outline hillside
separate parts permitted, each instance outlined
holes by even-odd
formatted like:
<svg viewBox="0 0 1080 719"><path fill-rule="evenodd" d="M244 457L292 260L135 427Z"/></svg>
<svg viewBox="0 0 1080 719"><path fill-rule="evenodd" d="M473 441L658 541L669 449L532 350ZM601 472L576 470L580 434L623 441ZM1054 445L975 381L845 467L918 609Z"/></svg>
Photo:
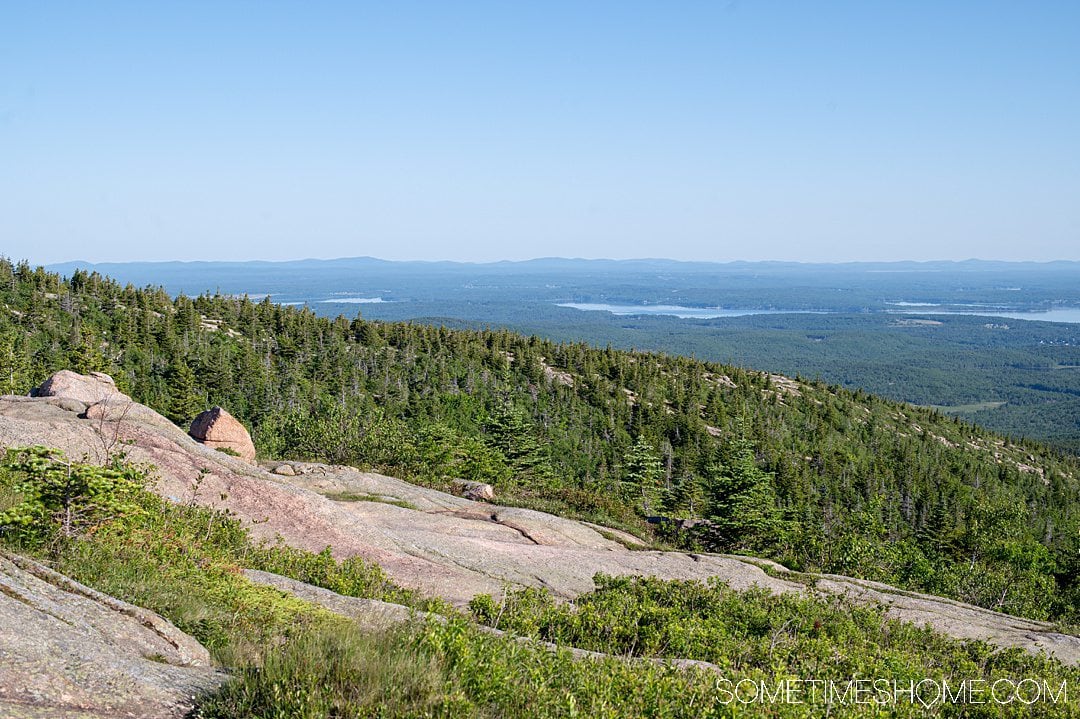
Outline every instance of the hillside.
<svg viewBox="0 0 1080 719"><path fill-rule="evenodd" d="M129 400L103 377L66 374L31 397L0 397L0 446L44 443L97 461L73 463L55 449L10 450L0 465L0 543L43 558L75 581L13 553L0 556L0 625L9 682L0 693L0 711L19 716L109 717L124 713L161 717L320 716L576 716L724 716L734 709L729 687L742 680L772 686L786 676L844 683L870 675L892 682L1001 682L1016 691L1017 677L1038 677L1038 705L1047 715L1070 716L1071 706L1060 688L1079 680L1080 639L1048 624L846 577L797 574L765 561L733 556L650 551L622 532L534 511L493 506L344 466L274 461L260 467L198 443L153 411ZM964 716L969 703L900 698L769 700L776 716L805 716L827 706L836 715ZM207 670L207 651L141 606L159 613L202 642L229 674ZM992 715L1023 716L1031 707L995 704ZM465 616L439 598L468 610Z"/></svg>
<svg viewBox="0 0 1080 719"><path fill-rule="evenodd" d="M491 505L349 467L297 462L272 462L263 468L211 449L172 427L164 417L131 401L106 382L90 377L67 376L60 390L44 390L49 396L0 398L0 445L7 447L42 445L59 449L67 456L102 457L104 443L115 438L127 464L155 467L152 491L174 503L209 507L239 521L252 538L317 553L327 548L338 558L360 557L379 566L397 585L465 607L479 594L499 595L508 587L543 589L559 599L572 599L593 590L595 575L650 576L668 580L717 580L740 592L756 586L776 594L817 592L848 597L857 603L885 606L888 616L930 626L961 639L979 639L1036 652L1042 649L1070 664L1080 663L1080 639L1053 631L1052 626L840 576L799 575L764 560L734 556L651 550L627 533L537 511Z"/></svg>
<svg viewBox="0 0 1080 719"><path fill-rule="evenodd" d="M261 456L359 465L439 488L455 477L491 482L503 503L551 511L619 528L651 542L768 557L800 571L825 571L876 580L1038 619L1076 621L1078 460L1032 443L1014 443L935 412L806 381L684 358L553 343L500 331L455 331L427 326L317 317L307 310L220 296L172 299L161 290L126 288L97 275L78 272L68 279L23 265L0 266L0 367L6 392L25 393L53 371L64 368L108 371L131 396L182 423L207 406L219 403L250 426ZM675 531L672 523L648 524L644 517L710 518L695 530Z"/></svg>

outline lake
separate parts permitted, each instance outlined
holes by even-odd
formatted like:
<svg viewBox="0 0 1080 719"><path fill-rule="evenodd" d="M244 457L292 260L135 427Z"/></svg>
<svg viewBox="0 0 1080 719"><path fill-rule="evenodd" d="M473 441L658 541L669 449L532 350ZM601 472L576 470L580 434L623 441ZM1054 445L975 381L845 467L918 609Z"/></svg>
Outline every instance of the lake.
<svg viewBox="0 0 1080 719"><path fill-rule="evenodd" d="M768 314L835 314L827 311L747 309L728 309L716 307L691 307L676 305L624 305L601 303L558 303L558 306L587 311L603 311L620 316L643 315L657 315L672 316L685 319L706 319ZM951 315L980 316L1021 320L1080 324L1080 308L1064 307L1043 311L1011 311L988 307L984 309L958 310L934 309L941 306L934 303L895 302L889 304L903 309L885 310L888 314L921 315Z"/></svg>
<svg viewBox="0 0 1080 719"><path fill-rule="evenodd" d="M979 310L955 310L911 309L892 311L898 314L915 315L952 315L981 316L1022 320L1080 324L1080 308L1056 308L1051 310L1037 311L1013 312L993 309Z"/></svg>
<svg viewBox="0 0 1080 719"><path fill-rule="evenodd" d="M727 309L715 307L709 308L688 307L675 305L618 305L598 303L558 303L558 306L576 309L584 311L605 311L615 315L664 315L682 318L705 319L766 314L772 314L811 313L807 311L751 309Z"/></svg>

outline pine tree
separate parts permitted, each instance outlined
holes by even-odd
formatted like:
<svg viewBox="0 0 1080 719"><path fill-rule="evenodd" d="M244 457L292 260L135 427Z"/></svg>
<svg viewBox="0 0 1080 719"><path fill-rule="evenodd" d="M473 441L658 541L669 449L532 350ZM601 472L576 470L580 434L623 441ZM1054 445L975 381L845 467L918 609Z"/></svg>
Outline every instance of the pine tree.
<svg viewBox="0 0 1080 719"><path fill-rule="evenodd" d="M502 453L510 462L518 474L533 477L548 478L551 472L544 448L535 435L532 426L521 409L508 401L503 401L493 410L483 425L489 444Z"/></svg>
<svg viewBox="0 0 1080 719"><path fill-rule="evenodd" d="M730 461L725 465L711 465L707 487L709 518L712 523L710 540L724 551L744 550L760 550L776 543L782 531L782 523L777 503L772 474L765 472L758 467L752 444L742 431L733 444Z"/></svg>
<svg viewBox="0 0 1080 719"><path fill-rule="evenodd" d="M197 389L197 379L193 371L182 359L174 358L169 367L167 374L169 398L166 414L170 420L181 425L190 421L204 408L205 403L202 396Z"/></svg>
<svg viewBox="0 0 1080 719"><path fill-rule="evenodd" d="M663 465L653 446L640 435L625 457L623 479L624 494L628 500L634 502L642 513L647 516L658 511L661 482L664 475Z"/></svg>
<svg viewBox="0 0 1080 719"><path fill-rule="evenodd" d="M30 363L25 351L25 340L22 335L12 328L2 328L0 332L0 394L21 394L27 392L28 374Z"/></svg>
<svg viewBox="0 0 1080 719"><path fill-rule="evenodd" d="M664 510L670 513L687 518L699 518L707 506L705 492L700 479L692 474L686 474L676 478L671 484L670 490L664 493Z"/></svg>

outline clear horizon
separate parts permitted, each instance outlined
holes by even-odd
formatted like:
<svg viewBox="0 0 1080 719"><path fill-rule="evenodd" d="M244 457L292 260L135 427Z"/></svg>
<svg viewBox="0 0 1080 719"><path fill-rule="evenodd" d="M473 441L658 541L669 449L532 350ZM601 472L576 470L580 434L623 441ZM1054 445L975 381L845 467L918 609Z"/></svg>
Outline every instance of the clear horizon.
<svg viewBox="0 0 1080 719"><path fill-rule="evenodd" d="M1005 262L1015 264L1049 264L1067 262L1080 263L1080 260L1061 258L1046 260L1007 260L985 257L968 257L961 259L944 259L940 258L920 259L870 260L849 259L831 260L793 260L777 259L745 260L741 259L725 260L680 259L669 257L575 257L548 255L518 259L466 260L446 258L433 258L393 259L368 255L353 255L336 257L289 257L278 259L255 257L243 259L212 259L200 258L184 259L120 260L90 260L79 258L46 262L36 262L29 258L8 257L16 261L27 259L32 264L40 264L47 267L64 266L68 264L98 264L155 263L254 263L333 262L368 259L383 262L406 262L476 264L489 264L531 262L550 260L564 260L574 262L665 262L729 264L741 262L752 263L829 264L900 264L907 263L930 264L949 262L957 263L972 262Z"/></svg>
<svg viewBox="0 0 1080 719"><path fill-rule="evenodd" d="M142 4L106 1L86 5L36 4L8 8L0 35L0 254L41 264L67 262L288 260L303 256L487 262L557 256L629 259L655 255L682 261L775 261L815 262L1080 260L1080 42L1080 4L1051 2L863 3L725 2L665 6L643 1L514 5L475 1L451 5L407 3Z"/></svg>

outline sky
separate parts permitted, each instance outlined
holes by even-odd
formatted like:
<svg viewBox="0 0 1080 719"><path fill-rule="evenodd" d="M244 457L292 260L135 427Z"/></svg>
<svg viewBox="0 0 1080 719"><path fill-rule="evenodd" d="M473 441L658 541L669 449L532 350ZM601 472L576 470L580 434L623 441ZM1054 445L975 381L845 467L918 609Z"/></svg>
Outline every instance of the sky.
<svg viewBox="0 0 1080 719"><path fill-rule="evenodd" d="M542 256L811 261L968 259L1080 260L1080 4L1074 0L665 1L423 2L309 1L64 2L0 0L0 255L42 263L67 261L298 259L369 255L389 259L488 261Z"/></svg>

